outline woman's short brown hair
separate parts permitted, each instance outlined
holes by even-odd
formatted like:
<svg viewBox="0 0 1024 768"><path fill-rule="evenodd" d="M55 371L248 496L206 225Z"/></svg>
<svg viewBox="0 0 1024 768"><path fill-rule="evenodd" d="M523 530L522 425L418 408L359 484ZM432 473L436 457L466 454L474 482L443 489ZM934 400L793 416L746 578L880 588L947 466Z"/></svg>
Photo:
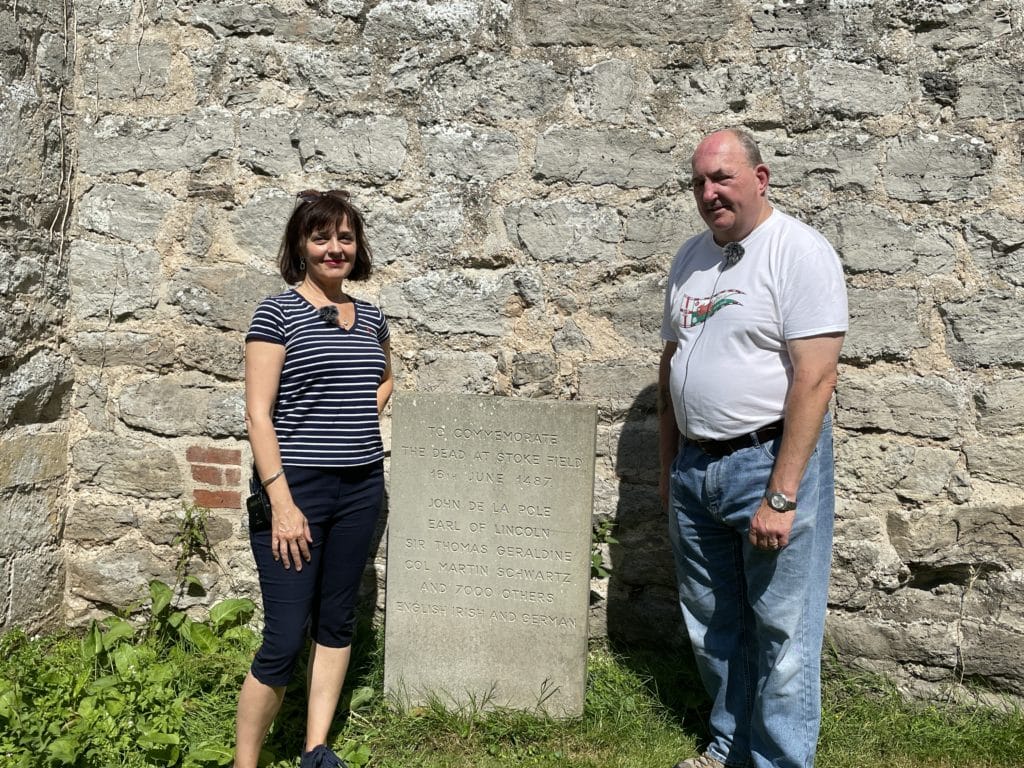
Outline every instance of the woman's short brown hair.
<svg viewBox="0 0 1024 768"><path fill-rule="evenodd" d="M291 285L298 283L303 277L305 266L305 243L314 232L339 228L346 220L355 237L357 248L354 267L348 279L357 281L368 279L372 270L372 252L366 237L363 215L350 201L348 192L344 190L330 190L322 192L315 190L305 190L297 194L298 203L287 224L279 251L279 271L285 282Z"/></svg>

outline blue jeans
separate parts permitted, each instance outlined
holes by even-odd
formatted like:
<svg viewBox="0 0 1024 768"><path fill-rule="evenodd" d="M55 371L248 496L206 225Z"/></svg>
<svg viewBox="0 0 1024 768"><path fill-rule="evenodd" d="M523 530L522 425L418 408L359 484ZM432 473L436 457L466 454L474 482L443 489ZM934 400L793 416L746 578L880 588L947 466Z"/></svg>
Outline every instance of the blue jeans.
<svg viewBox="0 0 1024 768"><path fill-rule="evenodd" d="M831 559L834 510L834 491L831 418L826 416L816 449L811 456L797 495L798 507L788 546L780 551L756 550L747 539L750 523L763 497L781 437L716 459L685 441L671 470L670 538L675 558L681 608L704 685L712 699L709 754L728 765L762 768L812 768L820 723L820 661Z"/></svg>

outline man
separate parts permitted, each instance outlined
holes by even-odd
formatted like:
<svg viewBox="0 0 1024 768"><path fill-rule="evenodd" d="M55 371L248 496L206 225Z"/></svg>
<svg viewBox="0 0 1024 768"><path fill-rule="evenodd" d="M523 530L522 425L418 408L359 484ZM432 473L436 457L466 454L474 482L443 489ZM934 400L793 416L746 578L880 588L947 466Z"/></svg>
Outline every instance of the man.
<svg viewBox="0 0 1024 768"><path fill-rule="evenodd" d="M701 140L691 160L694 198L708 230L684 243L674 259L666 294L659 379L661 493L668 510L681 607L701 676L713 701L710 723L711 740L703 755L679 762L675 768L719 768L723 766L807 768L813 765L820 719L820 659L831 557L834 499L831 420L827 409L835 386L838 357L847 325L847 301L841 266L834 250L818 232L773 207L766 197L770 174L751 135L729 128Z"/></svg>

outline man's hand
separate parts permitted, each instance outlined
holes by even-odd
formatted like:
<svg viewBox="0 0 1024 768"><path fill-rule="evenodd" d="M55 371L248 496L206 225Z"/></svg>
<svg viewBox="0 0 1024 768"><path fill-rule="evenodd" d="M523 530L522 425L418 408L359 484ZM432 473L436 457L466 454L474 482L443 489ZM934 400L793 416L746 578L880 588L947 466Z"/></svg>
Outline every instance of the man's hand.
<svg viewBox="0 0 1024 768"><path fill-rule="evenodd" d="M769 551L779 550L788 545L790 532L796 515L796 510L781 513L771 509L763 498L752 520L748 537L752 545L756 548Z"/></svg>

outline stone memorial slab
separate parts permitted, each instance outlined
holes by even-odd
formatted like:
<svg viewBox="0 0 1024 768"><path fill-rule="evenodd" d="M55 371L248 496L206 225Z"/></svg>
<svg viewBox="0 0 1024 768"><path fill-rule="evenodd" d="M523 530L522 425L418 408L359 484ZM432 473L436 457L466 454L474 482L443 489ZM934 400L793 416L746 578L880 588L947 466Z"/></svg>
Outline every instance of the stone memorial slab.
<svg viewBox="0 0 1024 768"><path fill-rule="evenodd" d="M582 404L434 393L398 393L393 409L385 639L385 690L407 706L436 699L447 705L541 709L553 716L581 715L585 694L591 527L596 437L596 408Z"/></svg>

